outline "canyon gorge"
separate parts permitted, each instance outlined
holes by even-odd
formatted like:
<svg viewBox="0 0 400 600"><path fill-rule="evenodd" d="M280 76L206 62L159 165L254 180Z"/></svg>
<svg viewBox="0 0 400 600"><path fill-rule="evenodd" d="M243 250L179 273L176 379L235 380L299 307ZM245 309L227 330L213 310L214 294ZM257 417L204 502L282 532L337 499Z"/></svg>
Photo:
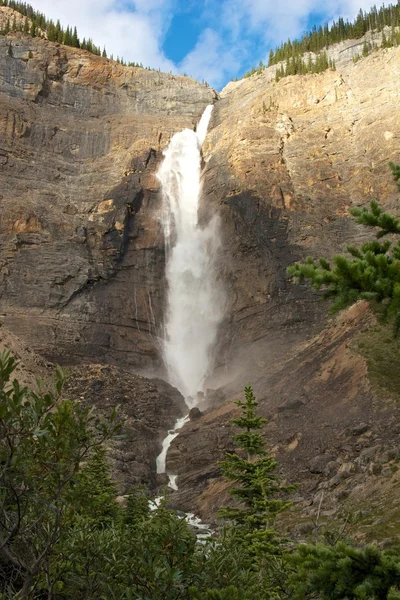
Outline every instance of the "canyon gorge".
<svg viewBox="0 0 400 600"><path fill-rule="evenodd" d="M70 375L66 390L71 398L88 402L101 412L118 405L125 419L125 437L112 444L112 460L122 496L133 482L146 483L155 494L168 482L165 474L157 473L156 460L168 431L189 412L183 396L202 392L199 402L173 441L166 457L166 470L177 475L178 489L170 493L170 505L212 521L228 490L216 464L232 446L230 422L245 384L251 382L267 422L267 440L288 482L299 482L294 507L287 520L294 519L300 536L310 526L322 503L322 516L327 518L356 503L365 509L358 526L361 537L381 506L388 507L379 528L384 539L397 508L400 475L394 467L400 457L399 386L381 374L389 368L386 355L378 366L365 351L365 339L373 340L379 324L363 302L331 318L326 305L306 284L294 285L285 271L289 265L308 256L330 256L369 235L348 216L350 206L365 206L373 198L398 216L398 192L387 163L400 161L400 48L379 49L354 64L352 58L364 41L344 42L333 49L337 69L274 81L274 68L230 84L220 93L190 78L122 65L78 49L17 33L0 37L0 342L21 357L21 374L29 383L39 376L48 382L55 363L66 367ZM221 307L215 309L216 337L209 340L213 368L204 367L205 378L192 388L168 377L163 352L167 301L165 228L160 170L172 137L186 129L192 133L208 105L213 106L202 148L198 223L202 232L218 217L218 229L211 230L214 282L223 291ZM0 22L11 9L0 8Z"/></svg>

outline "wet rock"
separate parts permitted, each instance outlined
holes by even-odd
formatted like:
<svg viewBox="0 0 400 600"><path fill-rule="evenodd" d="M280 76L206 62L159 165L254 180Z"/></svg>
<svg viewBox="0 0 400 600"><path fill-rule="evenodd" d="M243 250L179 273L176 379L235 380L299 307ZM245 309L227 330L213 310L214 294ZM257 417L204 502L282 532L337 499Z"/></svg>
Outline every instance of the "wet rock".
<svg viewBox="0 0 400 600"><path fill-rule="evenodd" d="M169 482L169 478L167 474L165 473L158 473L156 476L156 488L161 491L167 486Z"/></svg>
<svg viewBox="0 0 400 600"><path fill-rule="evenodd" d="M199 419L202 415L202 413L198 407L194 407L190 410L189 415L189 419L192 421Z"/></svg>
<svg viewBox="0 0 400 600"><path fill-rule="evenodd" d="M182 395L172 386L161 380L142 377L112 366L100 365L86 365L82 367L70 367L65 389L67 397L81 401L95 409L97 414L107 415L118 406L117 413L122 422L121 435L116 437L110 444L110 456L113 473L122 494L129 493L129 488L138 483L145 484L154 490L159 485L155 458L161 450L162 439L166 436L168 427L172 427L177 419L186 412L186 406Z"/></svg>

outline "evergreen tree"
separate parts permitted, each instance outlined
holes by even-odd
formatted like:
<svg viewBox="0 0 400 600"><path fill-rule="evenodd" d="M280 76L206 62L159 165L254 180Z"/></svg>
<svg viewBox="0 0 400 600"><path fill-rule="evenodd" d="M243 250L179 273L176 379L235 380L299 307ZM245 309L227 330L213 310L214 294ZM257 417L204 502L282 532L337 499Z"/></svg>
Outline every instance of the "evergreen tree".
<svg viewBox="0 0 400 600"><path fill-rule="evenodd" d="M291 577L294 599L302 600L306 597L316 597L326 600L358 599L385 600L389 598L400 598L395 593L400 591L400 562L398 556L394 556L387 552L382 552L374 546L368 546L364 549L359 549L339 542L334 548L322 545L299 545L291 561L296 567L296 571Z"/></svg>
<svg viewBox="0 0 400 600"><path fill-rule="evenodd" d="M75 26L73 32L72 36L71 45L74 47L79 48L80 46L77 30L77 29Z"/></svg>
<svg viewBox="0 0 400 600"><path fill-rule="evenodd" d="M219 463L223 475L237 485L230 490L231 495L240 503L242 507L224 507L219 512L219 516L226 519L235 524L242 538L243 543L253 552L260 554L276 554L279 544L279 537L273 526L276 516L290 506L290 502L281 498L294 487L283 486L277 470L278 465L275 459L266 452L263 438L259 431L267 421L256 413L258 404L255 399L251 386L246 386L245 391L245 402L240 401L236 402L242 412L241 416L232 420L232 424L240 428L242 432L233 436L238 448L237 452L226 453L224 461Z"/></svg>
<svg viewBox="0 0 400 600"><path fill-rule="evenodd" d="M383 305L384 309L383 314L384 318L392 318L394 322L394 331L396 335L400 327L400 240L393 244L389 239L380 243L379 239L389 234L400 234L400 220L382 210L376 201L371 201L369 209L363 208L354 208L349 211L356 219L357 223L378 228L377 239L364 244L359 248L348 245L347 250L351 258L343 255L334 255L332 264L324 258L320 258L316 263L310 256L305 263L298 263L288 268L288 272L297 280L301 281L305 279L311 280L314 291L324 289L324 298L334 298L331 308L331 312L335 312L348 306L360 299ZM394 178L400 188L400 166L390 163Z"/></svg>
<svg viewBox="0 0 400 600"><path fill-rule="evenodd" d="M110 476L110 468L106 456L106 449L102 446L96 446L87 463L82 469L77 477L76 484L71 495L71 501L79 514L83 514L88 522L89 520L98 526L103 526L115 519L118 511L118 506L115 500L117 493L116 488Z"/></svg>
<svg viewBox="0 0 400 600"><path fill-rule="evenodd" d="M72 36L71 31L69 26L67 26L67 28L64 34L63 43L64 45L71 46L72 44Z"/></svg>
<svg viewBox="0 0 400 600"><path fill-rule="evenodd" d="M7 52L8 56L12 57L13 55L13 53L12 46L11 41L8 46L8 48Z"/></svg>
<svg viewBox="0 0 400 600"><path fill-rule="evenodd" d="M274 52L271 48L269 55L268 67L276 63L275 62Z"/></svg>

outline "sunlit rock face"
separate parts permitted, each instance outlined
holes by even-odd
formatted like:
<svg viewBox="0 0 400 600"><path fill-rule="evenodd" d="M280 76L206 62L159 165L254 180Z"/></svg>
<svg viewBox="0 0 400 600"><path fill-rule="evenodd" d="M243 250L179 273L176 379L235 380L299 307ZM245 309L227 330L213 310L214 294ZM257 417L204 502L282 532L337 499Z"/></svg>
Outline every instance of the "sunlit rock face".
<svg viewBox="0 0 400 600"><path fill-rule="evenodd" d="M228 316L221 331L219 357L221 364L221 378L238 357L233 371L243 370L243 383L268 369L271 362L284 355L296 341L319 330L327 310L305 286L292 286L286 274L287 265L306 256L330 255L368 234L349 218L349 206L367 204L370 199L377 198L388 208L397 209L397 191L387 162L400 159L400 124L398 104L400 85L395 73L400 60L399 48L374 53L355 64L350 59L337 70L315 75L286 77L279 82L270 81L268 68L263 74L228 84L215 107L204 149L206 163L203 184L203 214L218 210L222 221L222 245L221 274L227 288Z"/></svg>
<svg viewBox="0 0 400 600"><path fill-rule="evenodd" d="M383 396L369 380L366 361L357 351L357 336L371 323L362 306L330 323L327 314L328 307L305 285L293 286L286 275L286 266L307 256L330 256L372 235L349 218L349 206L365 205L375 197L388 209L399 215L397 189L387 162L400 162L399 78L400 48L376 52L354 64L351 59L336 70L317 75L288 77L275 84L267 72L227 85L215 107L203 151L205 160L202 209L205 220L211 211L218 211L221 219L222 251L220 266L228 301L226 317L222 324L216 354L218 365L207 387L223 386L228 403L215 402L209 393L211 409L194 422L189 423L171 446L169 468L179 475L176 503L210 516L224 499L224 488L216 464L230 444L231 429L225 425L234 414L233 400L248 381L253 384L263 415L269 418L267 440L281 463L285 476L301 482L302 497L309 501L324 475L309 472L308 465L314 456L333 454L338 468L369 442L348 433L365 421L371 425L370 439L380 438L392 420L398 418L396 405L382 403Z"/></svg>

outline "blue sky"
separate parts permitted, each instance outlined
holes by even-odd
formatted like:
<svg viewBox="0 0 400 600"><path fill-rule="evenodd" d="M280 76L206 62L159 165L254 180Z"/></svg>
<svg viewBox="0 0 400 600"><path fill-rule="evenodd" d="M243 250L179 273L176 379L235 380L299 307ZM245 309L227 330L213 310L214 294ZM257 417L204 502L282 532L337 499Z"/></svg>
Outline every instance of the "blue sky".
<svg viewBox="0 0 400 600"><path fill-rule="evenodd" d="M185 73L208 83L219 90L232 79L239 77L254 64L261 60L266 61L270 49L289 37L293 38L300 35L314 24L324 23L341 16L352 20L360 8L367 9L374 5L374 0L326 0L322 3L318 0L58 0L31 0L33 5L51 18L59 18L64 25L77 25L80 37L91 37L97 45L105 45L109 54L123 56L126 61L142 62L146 66L174 73Z"/></svg>

